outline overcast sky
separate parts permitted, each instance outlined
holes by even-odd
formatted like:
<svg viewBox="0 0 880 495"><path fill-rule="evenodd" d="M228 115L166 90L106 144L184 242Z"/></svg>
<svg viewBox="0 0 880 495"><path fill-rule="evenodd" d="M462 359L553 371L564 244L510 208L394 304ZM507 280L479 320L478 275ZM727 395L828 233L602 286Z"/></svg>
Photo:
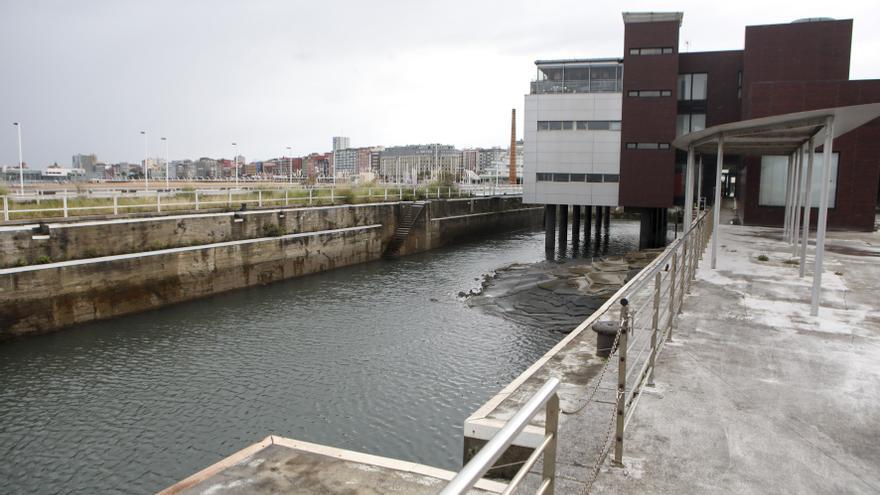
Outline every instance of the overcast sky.
<svg viewBox="0 0 880 495"><path fill-rule="evenodd" d="M18 162L14 121L22 122L24 159L37 169L55 162L68 167L73 153L96 153L102 162L139 161L144 157L141 130L148 130L150 156L164 155L159 136L169 137L171 159L231 156L232 140L249 160L279 156L291 145L296 155L330 150L332 135L350 136L352 146L389 145L440 142L460 147L505 145L509 140L509 109L517 107L521 133L523 97L535 72L533 60L545 58L622 56L623 25L620 11L683 10L681 50L699 51L742 48L745 25L789 22L798 17L854 18L851 78L880 78L880 10L876 1L723 2L685 1L674 3L567 0L496 1L466 0L311 1L271 0L252 1L80 0L72 1L0 0L0 165Z"/></svg>

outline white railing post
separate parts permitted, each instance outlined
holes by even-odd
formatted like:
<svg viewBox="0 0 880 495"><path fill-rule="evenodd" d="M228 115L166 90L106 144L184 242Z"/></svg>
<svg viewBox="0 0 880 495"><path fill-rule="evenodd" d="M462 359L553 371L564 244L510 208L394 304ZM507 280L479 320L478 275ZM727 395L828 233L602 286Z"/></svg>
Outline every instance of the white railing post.
<svg viewBox="0 0 880 495"><path fill-rule="evenodd" d="M285 189L285 206L289 206L289 190L287 189Z"/></svg>
<svg viewBox="0 0 880 495"><path fill-rule="evenodd" d="M261 207L263 206L262 197L262 190L258 190L258 206Z"/></svg>
<svg viewBox="0 0 880 495"><path fill-rule="evenodd" d="M232 207L232 189L228 190L228 207Z"/></svg>
<svg viewBox="0 0 880 495"><path fill-rule="evenodd" d="M9 205L8 196L3 196L3 201L4 221L9 221Z"/></svg>
<svg viewBox="0 0 880 495"><path fill-rule="evenodd" d="M628 336L629 319L628 310L628 300L624 298L620 300L621 306L621 313L620 326L617 349L619 358L618 371L618 379L616 413L616 430L615 439L614 464L618 466L622 466L624 432L626 415L626 379Z"/></svg>
<svg viewBox="0 0 880 495"><path fill-rule="evenodd" d="M370 188L368 188L368 202L372 200L372 189Z"/></svg>
<svg viewBox="0 0 880 495"><path fill-rule="evenodd" d="M118 194L114 194L113 197L113 215L116 216L119 214L118 209Z"/></svg>
<svg viewBox="0 0 880 495"><path fill-rule="evenodd" d="M689 236L682 239L683 251L681 261L679 288L679 297L678 314L681 314L683 310L683 303L685 291L685 284L687 280L687 266L689 238Z"/></svg>
<svg viewBox="0 0 880 495"><path fill-rule="evenodd" d="M65 189L63 199L63 216L64 218L68 218L68 198Z"/></svg>
<svg viewBox="0 0 880 495"><path fill-rule="evenodd" d="M387 185L384 190L384 201L387 201L388 199L388 190Z"/></svg>
<svg viewBox="0 0 880 495"><path fill-rule="evenodd" d="M161 204L160 193L157 189L156 194L156 200L157 212L161 213Z"/></svg>
<svg viewBox="0 0 880 495"><path fill-rule="evenodd" d="M669 311L667 326L667 340L672 340L672 332L673 320L675 312L676 286L677 262L677 247L673 250L670 268L670 289L668 313Z"/></svg>
<svg viewBox="0 0 880 495"><path fill-rule="evenodd" d="M553 495L555 488L556 466L558 431L558 419L560 410L558 393L554 393L547 402L545 413L545 436L552 436L543 453L542 482L547 484L547 488L544 493L549 495Z"/></svg>
<svg viewBox="0 0 880 495"><path fill-rule="evenodd" d="M335 188L332 187L330 188L331 192L330 198L331 200L331 205L335 203Z"/></svg>
<svg viewBox="0 0 880 495"><path fill-rule="evenodd" d="M309 205L312 205L313 200L312 197L312 191L314 191L310 188L309 190L308 188L309 194Z"/></svg>
<svg viewBox="0 0 880 495"><path fill-rule="evenodd" d="M194 195L195 209L197 212L200 208L199 199L199 195L198 191L195 191Z"/></svg>
<svg viewBox="0 0 880 495"><path fill-rule="evenodd" d="M661 272L658 270L655 275L652 315L651 353L650 358L649 371L647 383L650 386L654 386L654 374L655 362L658 346L658 340L660 305L662 278Z"/></svg>

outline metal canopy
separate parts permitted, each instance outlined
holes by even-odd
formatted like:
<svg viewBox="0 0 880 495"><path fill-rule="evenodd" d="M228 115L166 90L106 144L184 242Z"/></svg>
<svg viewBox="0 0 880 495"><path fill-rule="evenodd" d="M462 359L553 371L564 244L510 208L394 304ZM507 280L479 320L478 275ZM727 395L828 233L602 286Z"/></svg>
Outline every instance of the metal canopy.
<svg viewBox="0 0 880 495"><path fill-rule="evenodd" d="M834 118L833 138L836 138L864 124L880 117L880 103L830 108L758 118L719 125L678 137L672 143L677 149L688 150L692 145L696 153L714 153L717 149L719 136L724 135L724 153L746 155L787 155L795 152L812 137L817 146L825 141L825 122L828 117Z"/></svg>

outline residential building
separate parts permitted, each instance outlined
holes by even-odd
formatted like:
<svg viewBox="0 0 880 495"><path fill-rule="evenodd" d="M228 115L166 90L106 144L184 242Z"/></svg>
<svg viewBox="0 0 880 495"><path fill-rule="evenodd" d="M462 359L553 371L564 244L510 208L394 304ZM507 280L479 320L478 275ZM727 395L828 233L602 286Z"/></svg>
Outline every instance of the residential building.
<svg viewBox="0 0 880 495"><path fill-rule="evenodd" d="M379 174L386 180L416 183L426 180L437 180L442 174L451 177L458 177L461 172L462 153L451 145L427 144L389 147L380 152Z"/></svg>
<svg viewBox="0 0 880 495"><path fill-rule="evenodd" d="M78 154L73 155L71 164L73 169L83 169L87 178L104 178L104 169L96 166L98 162L97 158L95 154Z"/></svg>
<svg viewBox="0 0 880 495"><path fill-rule="evenodd" d="M525 98L525 153L524 200L528 203L574 206L620 206L641 211L643 223L666 222L666 209L683 202L683 173L687 154L674 150L671 144L676 136L725 123L760 117L839 106L880 102L880 80L849 81L852 20L810 19L781 24L746 27L744 49L709 52L679 53L679 34L683 13L624 13L623 58L537 61L537 76ZM873 229L880 179L880 121L874 121L835 140L834 179L828 221L831 228ZM739 211L746 224L779 225L783 222L786 166L785 158L772 156L739 156L726 154L722 165L723 194L738 197ZM702 196L712 198L716 165L714 156L703 156Z"/></svg>
<svg viewBox="0 0 880 495"><path fill-rule="evenodd" d="M350 137L336 136L332 138L332 151L334 152L339 150L346 149L350 148Z"/></svg>

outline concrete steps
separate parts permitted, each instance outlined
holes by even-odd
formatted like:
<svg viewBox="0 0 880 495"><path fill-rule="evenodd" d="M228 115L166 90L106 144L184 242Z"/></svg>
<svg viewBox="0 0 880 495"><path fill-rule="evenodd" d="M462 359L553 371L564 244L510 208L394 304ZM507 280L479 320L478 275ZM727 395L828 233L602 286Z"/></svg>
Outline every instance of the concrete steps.
<svg viewBox="0 0 880 495"><path fill-rule="evenodd" d="M384 258L392 258L398 255L401 248L407 239L412 228L421 215L427 203L423 201L419 201L409 204L401 204L401 219L383 255Z"/></svg>

